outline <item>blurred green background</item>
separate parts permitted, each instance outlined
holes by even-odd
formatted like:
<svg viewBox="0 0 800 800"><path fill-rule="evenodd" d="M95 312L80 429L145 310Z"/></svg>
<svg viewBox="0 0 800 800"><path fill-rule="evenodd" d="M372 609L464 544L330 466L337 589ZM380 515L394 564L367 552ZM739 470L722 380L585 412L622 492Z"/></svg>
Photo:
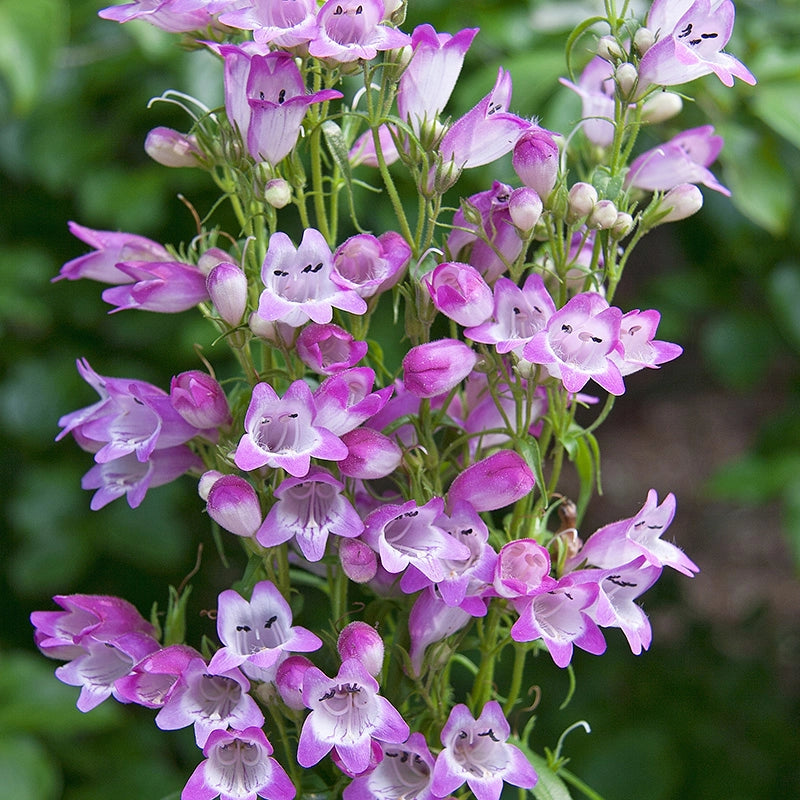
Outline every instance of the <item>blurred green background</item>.
<svg viewBox="0 0 800 800"><path fill-rule="evenodd" d="M606 656L576 656L577 693L565 712L557 709L568 691L568 678L545 658L537 662L528 682L543 689L535 737L538 748L552 747L567 724L586 718L593 733L572 732L564 747L572 769L609 800L752 800L800 797L800 413L800 281L798 203L800 166L800 10L795 0L739 0L737 26L730 48L759 78L759 86L727 89L711 76L691 86L697 100L665 134L711 121L727 140L717 172L734 193L733 201L706 191L706 206L698 217L651 233L635 254L616 299L623 308L658 308L662 313L661 338L682 343L686 355L663 370L634 376L601 432L604 495L591 505L586 530L636 512L651 487L678 495L678 515L670 532L703 570L693 581L670 573L644 599L655 630L652 649L636 658L612 631ZM31 643L30 611L51 608L51 595L79 592L120 594L145 613L194 567L198 542L213 546L191 480L153 490L135 513L120 500L93 514L79 482L91 459L70 441L54 444L59 416L95 401L75 371L75 358L85 357L100 374L140 378L166 387L172 374L198 366L195 344L214 356L208 331L191 315L107 314L98 284L50 282L62 264L87 250L67 230L68 219L93 228L130 231L162 241L189 241L195 223L178 193L204 212L215 202L204 173L161 168L144 156L143 137L155 125L189 126L177 108L161 103L147 111L148 100L173 87L215 105L221 101L221 79L212 58L177 48L175 39L141 22L122 26L96 18L98 3L81 0L0 0L0 456L3 526L0 583L5 611L0 640L0 798L19 800L155 800L178 792L199 759L190 730L166 734L154 728L151 712L107 702L86 716L74 709L77 689L61 685ZM537 116L548 129L566 129L579 113L575 96L556 84L564 69L563 40L572 23L602 10L602 3L426 0L412 4L405 30L429 20L439 31L481 26L451 108L461 113L486 93L502 63L515 78L513 112ZM213 632L198 610L213 607L218 587L237 576L235 568L198 580L191 599L193 635ZM470 174L463 192L485 189L494 177L515 182L508 164ZM642 145L653 146L659 134L646 132Z"/></svg>

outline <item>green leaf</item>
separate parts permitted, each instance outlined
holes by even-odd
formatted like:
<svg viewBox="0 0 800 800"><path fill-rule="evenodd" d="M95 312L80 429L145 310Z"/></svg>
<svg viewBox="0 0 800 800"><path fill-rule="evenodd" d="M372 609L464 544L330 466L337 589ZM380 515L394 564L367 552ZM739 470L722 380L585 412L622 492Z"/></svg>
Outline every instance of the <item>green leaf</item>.
<svg viewBox="0 0 800 800"><path fill-rule="evenodd" d="M545 758L523 747L525 754L538 774L538 782L531 792L537 800L572 800L570 793L566 785L550 767Z"/></svg>
<svg viewBox="0 0 800 800"><path fill-rule="evenodd" d="M0 784L3 796L17 800L56 800L60 793L60 779L58 769L49 755L39 742L32 738L15 735L10 737L5 735L0 738Z"/></svg>
<svg viewBox="0 0 800 800"><path fill-rule="evenodd" d="M761 86L752 99L752 111L766 124L796 147L800 148L800 75L791 81L777 83L766 86Z"/></svg>
<svg viewBox="0 0 800 800"><path fill-rule="evenodd" d="M63 0L0 0L0 76L9 86L13 112L18 115L25 115L38 101L50 77L61 49L67 43L69 20L69 5Z"/></svg>

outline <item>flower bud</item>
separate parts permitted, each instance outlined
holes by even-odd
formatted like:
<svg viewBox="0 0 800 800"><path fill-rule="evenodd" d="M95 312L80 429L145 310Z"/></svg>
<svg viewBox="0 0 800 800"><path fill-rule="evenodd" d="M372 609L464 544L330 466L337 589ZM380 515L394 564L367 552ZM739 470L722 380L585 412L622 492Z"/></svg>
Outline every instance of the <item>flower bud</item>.
<svg viewBox="0 0 800 800"><path fill-rule="evenodd" d="M672 118L682 111L683 101L679 94L673 92L663 91L651 95L644 103L642 109L642 120L647 123L653 124L662 122Z"/></svg>
<svg viewBox="0 0 800 800"><path fill-rule="evenodd" d="M590 184L583 182L577 182L570 188L568 198L568 219L571 221L576 221L589 215L598 201L598 195L596 189Z"/></svg>
<svg viewBox="0 0 800 800"><path fill-rule="evenodd" d="M615 78L621 92L624 97L629 97L636 86L638 79L638 72L635 66L629 62L624 62L617 67L615 71Z"/></svg>
<svg viewBox="0 0 800 800"><path fill-rule="evenodd" d="M549 576L551 565L549 551L532 539L520 539L507 544L500 549L495 567L493 582L494 589L501 597L514 598L536 595L552 589L557 582Z"/></svg>
<svg viewBox="0 0 800 800"><path fill-rule="evenodd" d="M275 178L268 181L264 189L264 199L266 203L274 208L279 209L284 208L291 200L291 186L285 179L279 178Z"/></svg>
<svg viewBox="0 0 800 800"><path fill-rule="evenodd" d="M225 475L217 470L209 470L202 475L198 483L198 495L205 501L207 500L209 492L213 485L219 479Z"/></svg>
<svg viewBox="0 0 800 800"><path fill-rule="evenodd" d="M261 526L262 520L260 505L254 489L246 480L238 476L228 474L217 480L210 489L207 500L207 510L210 517L224 529L238 536L252 537Z"/></svg>
<svg viewBox="0 0 800 800"><path fill-rule="evenodd" d="M208 274L206 280L206 288L221 318L232 327L237 326L241 321L246 309L247 301L247 279L243 271L235 264L228 262L217 264Z"/></svg>
<svg viewBox="0 0 800 800"><path fill-rule="evenodd" d="M665 194L659 206L659 210L663 211L669 209L668 213L658 221L658 224L679 221L695 214L703 206L703 196L698 187L693 184L683 183L673 188Z"/></svg>
<svg viewBox="0 0 800 800"><path fill-rule="evenodd" d="M201 371L193 370L172 377L170 389L170 402L173 408L189 423L200 429L216 428L229 425L232 421L231 414L226 395L217 381L209 375Z"/></svg>
<svg viewBox="0 0 800 800"><path fill-rule="evenodd" d="M278 321L269 321L259 316L257 312L252 312L248 319L248 325L253 335L277 345L284 345L289 346L293 343L296 329L285 323Z"/></svg>
<svg viewBox="0 0 800 800"><path fill-rule="evenodd" d="M536 191L526 186L514 190L509 199L508 209L512 221L522 234L527 234L532 231L541 216L543 209L542 201Z"/></svg>
<svg viewBox="0 0 800 800"><path fill-rule="evenodd" d="M399 466L403 453L394 441L378 431L367 427L358 427L343 434L340 438L348 448L348 456L338 463L340 473L348 477L363 479L378 479L391 474Z"/></svg>
<svg viewBox="0 0 800 800"><path fill-rule="evenodd" d="M373 579L377 573L378 566L376 553L365 543L361 540L356 538L341 538L339 542L339 555L342 568L347 577L356 583L363 584Z"/></svg>
<svg viewBox="0 0 800 800"><path fill-rule="evenodd" d="M197 267L203 275L208 276L214 267L222 263L230 263L231 259L230 255L220 248L213 247L204 251L197 260Z"/></svg>
<svg viewBox="0 0 800 800"><path fill-rule="evenodd" d="M282 662L276 672L275 684L284 703L291 709L297 711L303 710L307 707L303 703L302 697L304 676L308 668L313 666L312 662L305 656L297 655L291 655Z"/></svg>
<svg viewBox="0 0 800 800"><path fill-rule="evenodd" d="M618 212L616 207L612 201L603 199L596 203L585 223L589 228L602 230L610 228L616 223Z"/></svg>
<svg viewBox="0 0 800 800"><path fill-rule="evenodd" d="M546 200L556 184L559 162L559 153L558 146L553 136L549 131L539 128L531 128L520 136L514 147L512 158L512 166L524 185L534 190L542 200Z"/></svg>
<svg viewBox="0 0 800 800"><path fill-rule="evenodd" d="M362 621L354 621L346 626L339 635L337 642L337 649L342 662L350 658L357 658L372 676L377 676L383 667L384 653L384 643L382 638L372 626Z"/></svg>
<svg viewBox="0 0 800 800"><path fill-rule="evenodd" d="M453 262L444 262L423 277L423 281L437 310L459 324L466 327L478 325L486 321L492 314L494 302L492 291L477 269L467 263Z"/></svg>
<svg viewBox="0 0 800 800"><path fill-rule="evenodd" d="M403 382L408 391L417 397L430 398L450 391L469 375L478 360L478 356L471 348L461 341L453 339L441 339L413 347L403 359Z"/></svg>
<svg viewBox="0 0 800 800"><path fill-rule="evenodd" d="M185 135L168 127L156 127L147 134L144 147L147 154L156 162L166 167L197 167L202 154L198 147L196 138L192 135Z"/></svg>
<svg viewBox="0 0 800 800"><path fill-rule="evenodd" d="M621 239L628 235L634 227L634 222L633 218L630 214L623 212L619 212L611 229L614 238Z"/></svg>
<svg viewBox="0 0 800 800"><path fill-rule="evenodd" d="M502 508L515 502L530 492L534 485L535 479L531 469L520 455L511 450L501 450L469 467L457 476L451 484L447 497L448 507L452 507L459 500L467 500L478 511L488 511Z"/></svg>
<svg viewBox="0 0 800 800"><path fill-rule="evenodd" d="M597 43L597 55L608 61L618 60L625 56L625 52L614 37L610 35L601 36Z"/></svg>
<svg viewBox="0 0 800 800"><path fill-rule="evenodd" d="M636 49L640 55L644 55L652 46L656 42L655 34L649 28L641 27L635 32L633 42Z"/></svg>
<svg viewBox="0 0 800 800"><path fill-rule="evenodd" d="M333 323L323 324L311 323L301 330L295 345L297 354L306 366L319 374L330 376L352 367L366 355L368 348L367 342L355 340L351 334Z"/></svg>

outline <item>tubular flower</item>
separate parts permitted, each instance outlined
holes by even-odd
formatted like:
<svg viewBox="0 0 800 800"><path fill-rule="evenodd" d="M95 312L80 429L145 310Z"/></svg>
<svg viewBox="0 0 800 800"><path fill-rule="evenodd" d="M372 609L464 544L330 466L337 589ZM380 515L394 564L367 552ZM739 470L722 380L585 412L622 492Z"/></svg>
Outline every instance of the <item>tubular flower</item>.
<svg viewBox="0 0 800 800"><path fill-rule="evenodd" d="M221 13L218 21L228 26L244 30L252 30L254 40L260 44L271 44L276 47L289 48L306 43L317 35L317 25L316 20L317 6L315 0L294 0L290 3L283 0L259 0L253 4Z"/></svg>

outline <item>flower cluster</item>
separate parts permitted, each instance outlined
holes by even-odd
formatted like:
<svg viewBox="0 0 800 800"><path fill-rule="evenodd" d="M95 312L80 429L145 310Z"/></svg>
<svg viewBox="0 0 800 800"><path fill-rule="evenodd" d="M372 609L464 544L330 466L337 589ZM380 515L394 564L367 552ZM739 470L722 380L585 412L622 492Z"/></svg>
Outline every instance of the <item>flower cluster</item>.
<svg viewBox="0 0 800 800"><path fill-rule="evenodd" d="M603 654L607 629L620 628L635 655L650 646L652 628L638 600L667 567L691 577L699 567L664 536L675 514L675 498L652 490L636 515L582 535L582 520L596 481L598 446L593 433L625 389L625 378L679 357L681 346L658 339L659 311L618 308L613 297L634 245L653 227L697 212L703 200L697 184L728 194L709 169L723 144L708 125L685 131L632 159L638 130L679 113L679 97L661 89L713 72L726 84L755 79L739 61L721 50L732 34L733 6L729 1L655 0L644 26L610 14L595 55L576 82L563 80L584 102L579 129L566 137L512 112L512 77L502 67L487 95L461 117L445 112L477 29L442 34L426 24L401 32L405 4L378 0L215 2L204 0L141 0L103 10L100 16L122 22L137 18L191 37L219 58L225 110L171 96L193 119L188 133L158 127L147 137L146 151L164 166L205 169L230 203L240 228L225 235L206 229L180 252L137 235L70 227L92 251L65 264L57 278L98 280L112 309L175 313L197 308L242 368L225 389L207 369L176 374L167 391L139 380L100 376L82 359L77 370L101 399L60 419L60 439L70 434L96 461L83 480L95 510L124 495L134 509L150 489L190 473L210 519L243 546L245 576L216 601L217 646L191 647L117 597L58 595L59 611L33 613L36 641L43 654L66 662L55 675L81 689L78 707L86 712L110 697L156 710L155 723L165 731L190 726L205 757L185 785L183 800L282 798L325 789L348 800L449 797L465 784L478 800L499 800L504 783L530 790L537 782L528 734L518 730L526 658L543 650L563 669L576 649ZM508 156L520 186L499 182L448 207L462 171L491 164ZM397 229L367 234L358 218L370 212L353 176L381 183ZM325 598L331 618L325 631L293 624L299 592ZM402 170L417 188L417 218L410 217L395 180ZM474 686L467 697L454 698L450 672L471 666ZM562 470L572 463L580 485L577 503L560 493ZM506 646L514 651L513 672L502 690L496 664ZM347 201L354 233L342 238L340 199ZM182 597L168 608L168 621L180 623L187 606ZM383 354L395 338L407 344L396 364ZM353 97L344 75L365 80ZM389 330L404 307L404 331ZM360 606L365 618L342 624Z"/></svg>

